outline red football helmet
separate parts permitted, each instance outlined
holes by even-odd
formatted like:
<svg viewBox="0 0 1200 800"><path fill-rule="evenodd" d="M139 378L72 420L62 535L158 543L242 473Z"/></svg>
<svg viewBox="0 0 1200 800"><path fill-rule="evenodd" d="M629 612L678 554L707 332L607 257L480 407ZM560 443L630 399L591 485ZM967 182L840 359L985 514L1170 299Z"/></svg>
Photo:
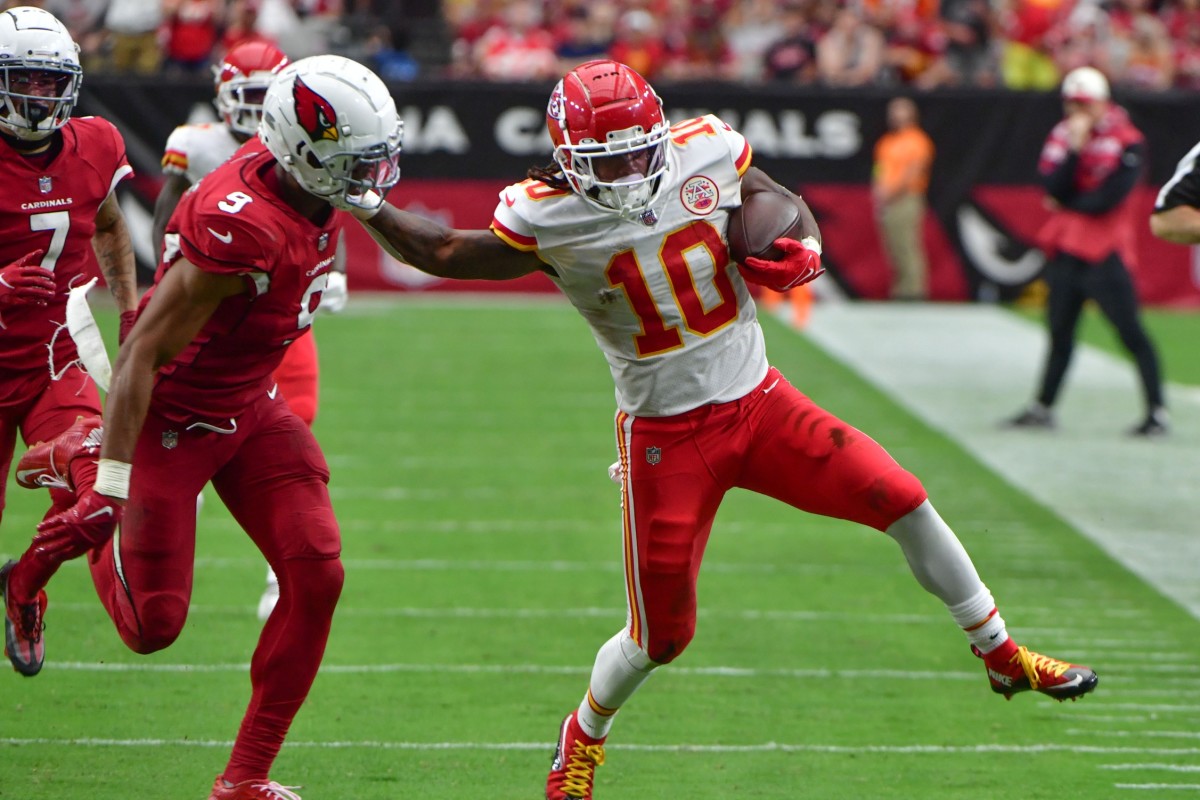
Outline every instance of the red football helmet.
<svg viewBox="0 0 1200 800"><path fill-rule="evenodd" d="M237 45L230 49L220 63L213 66L213 72L216 85L216 107L226 125L233 131L248 137L256 134L262 115L262 103L267 89L277 73L289 62L287 56L275 46L265 41L249 41Z"/></svg>
<svg viewBox="0 0 1200 800"><path fill-rule="evenodd" d="M554 157L574 191L590 204L632 218L641 216L655 200L669 167L667 148L670 126L664 116L662 101L641 75L623 64L608 59L586 62L568 73L553 90L547 109L547 126L555 148Z"/></svg>

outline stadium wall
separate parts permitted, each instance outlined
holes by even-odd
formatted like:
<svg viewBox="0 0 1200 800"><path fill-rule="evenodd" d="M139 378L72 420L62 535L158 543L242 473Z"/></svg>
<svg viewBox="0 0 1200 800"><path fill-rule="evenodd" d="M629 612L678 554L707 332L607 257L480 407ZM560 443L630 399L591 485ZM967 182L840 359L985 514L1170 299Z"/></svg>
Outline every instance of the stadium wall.
<svg viewBox="0 0 1200 800"><path fill-rule="evenodd" d="M1062 112L1056 94L964 91L917 95L923 125L938 147L924 237L930 254L933 298L943 300L1008 300L1018 296L1039 276L1044 260L1031 243L1044 214L1035 168L1041 143ZM673 121L712 111L745 134L754 148L756 164L807 199L822 226L830 275L847 296L868 299L884 298L890 281L874 222L869 186L873 145L885 128L885 104L893 95L877 90L846 91L708 84L659 85ZM461 227L486 227L501 188L523 177L528 166L549 162L550 143L542 122L548 87L431 81L391 86L406 125L401 183L390 198L397 206ZM176 124L213 118L208 81L173 82L88 76L80 112L105 116L121 129L138 176L122 199L133 225L142 228L161 181L158 163L166 138ZM1200 139L1200 94L1117 95L1149 140L1150 165L1135 198L1144 219L1159 187L1170 177L1179 158ZM356 226L348 227L350 284L356 289L410 291L453 290L552 291L549 282L537 276L505 284L472 285L434 280L389 258ZM1142 225L1135 279L1147 304L1200 307L1200 260L1195 249L1161 243ZM147 266L155 261L145 235L138 256Z"/></svg>

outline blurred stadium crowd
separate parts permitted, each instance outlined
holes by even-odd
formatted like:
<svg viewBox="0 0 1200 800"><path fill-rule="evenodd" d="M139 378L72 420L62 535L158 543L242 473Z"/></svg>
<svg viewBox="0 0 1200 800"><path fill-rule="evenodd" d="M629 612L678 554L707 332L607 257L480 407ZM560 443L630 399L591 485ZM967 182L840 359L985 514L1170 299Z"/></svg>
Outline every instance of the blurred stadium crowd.
<svg viewBox="0 0 1200 800"><path fill-rule="evenodd" d="M606 55L629 64L652 81L768 81L810 86L906 86L919 90L950 86L1042 90L1054 88L1064 73L1077 66L1092 65L1106 73L1115 87L1148 92L1200 88L1200 0L612 0L99 0L10 0L6 5L40 5L63 19L84 49L85 69L149 73L206 71L227 47L249 37L271 39L294 58L331 51L368 63L387 80L439 77L548 81L586 59Z"/></svg>

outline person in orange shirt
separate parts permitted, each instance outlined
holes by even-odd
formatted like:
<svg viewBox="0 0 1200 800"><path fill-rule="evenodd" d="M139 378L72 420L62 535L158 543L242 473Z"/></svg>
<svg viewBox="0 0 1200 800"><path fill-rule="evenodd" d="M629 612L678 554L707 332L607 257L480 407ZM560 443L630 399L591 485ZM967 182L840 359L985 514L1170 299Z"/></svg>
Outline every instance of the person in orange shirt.
<svg viewBox="0 0 1200 800"><path fill-rule="evenodd" d="M923 221L927 206L926 195L935 148L927 134L920 128L917 107L910 98L898 97L890 101L887 108L888 132L879 139L875 147L872 192L881 234L893 272L891 299L917 301L927 298L927 261L922 237Z"/></svg>

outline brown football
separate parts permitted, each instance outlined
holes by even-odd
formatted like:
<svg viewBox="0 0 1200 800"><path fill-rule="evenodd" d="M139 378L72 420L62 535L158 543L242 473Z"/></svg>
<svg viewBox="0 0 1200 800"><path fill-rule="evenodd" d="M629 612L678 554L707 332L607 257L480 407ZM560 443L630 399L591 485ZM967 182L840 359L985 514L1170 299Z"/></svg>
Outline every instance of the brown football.
<svg viewBox="0 0 1200 800"><path fill-rule="evenodd" d="M727 240L731 259L741 264L747 256L777 261L783 255L773 244L777 238L800 239L801 221L799 208L788 196L769 191L754 192L744 199L742 205L730 213L727 232Z"/></svg>

